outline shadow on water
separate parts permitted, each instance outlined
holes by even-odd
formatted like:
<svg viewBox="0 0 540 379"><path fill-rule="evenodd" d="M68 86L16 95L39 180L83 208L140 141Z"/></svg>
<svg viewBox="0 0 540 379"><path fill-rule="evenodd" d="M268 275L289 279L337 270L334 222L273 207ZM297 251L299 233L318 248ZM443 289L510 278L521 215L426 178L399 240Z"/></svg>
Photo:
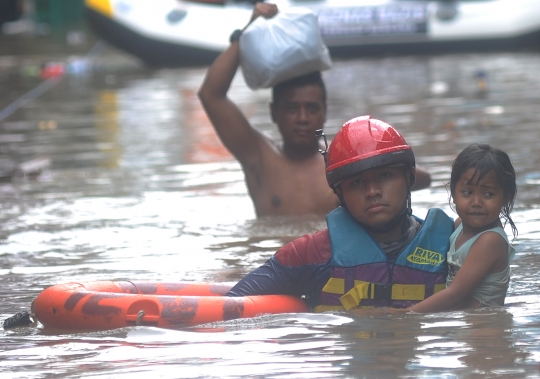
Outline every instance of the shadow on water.
<svg viewBox="0 0 540 379"><path fill-rule="evenodd" d="M62 282L102 280L195 281L235 281L270 257L277 248L296 237L324 227L324 219L317 217L256 219L239 166L221 145L195 96L206 68L149 70L133 58L107 45L87 57L98 41L90 34L72 36L81 43L70 45L65 36L0 36L0 111L48 79L40 77L49 63L60 63L64 71L52 87L0 120L0 165L13 167L39 158L49 163L33 171L10 174L0 185L0 291L2 320L26 307L43 288ZM538 188L540 181L539 132L540 56L536 51L370 56L335 60L333 69L324 73L329 97L327 132L332 136L345 120L366 113L398 126L414 149L418 163L433 174L433 187L413 193L413 211L422 217L430 207L441 207L452 215L445 187L453 158L467 143L484 141L508 151L518 174L519 193L513 217L520 232L517 258L512 262L513 276L505 308L427 315L358 316L346 313L274 315L174 330L138 327L96 333L51 331L36 327L1 331L0 368L3 377L47 378L149 376L174 377L331 377L514 378L539 377L540 343L538 292L540 226ZM269 91L247 91L240 75L233 82L231 94L255 126L268 135L280 138L268 117Z"/></svg>

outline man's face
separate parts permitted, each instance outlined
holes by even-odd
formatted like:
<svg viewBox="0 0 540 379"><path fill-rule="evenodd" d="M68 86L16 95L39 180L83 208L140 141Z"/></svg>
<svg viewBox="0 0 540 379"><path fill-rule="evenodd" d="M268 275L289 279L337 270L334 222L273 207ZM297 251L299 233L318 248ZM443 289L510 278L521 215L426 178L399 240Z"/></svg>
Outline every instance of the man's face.
<svg viewBox="0 0 540 379"><path fill-rule="evenodd" d="M322 98L322 89L317 85L308 85L304 86L290 88L284 91L276 103L271 103L271 108L272 120L277 124L286 145L316 146L315 130L323 128L326 118L326 106Z"/></svg>
<svg viewBox="0 0 540 379"><path fill-rule="evenodd" d="M353 177L342 181L338 189L342 195L348 210L355 220L364 225L374 228L383 228L402 212L406 208L407 204L408 184L405 172L403 167L388 167L371 169Z"/></svg>

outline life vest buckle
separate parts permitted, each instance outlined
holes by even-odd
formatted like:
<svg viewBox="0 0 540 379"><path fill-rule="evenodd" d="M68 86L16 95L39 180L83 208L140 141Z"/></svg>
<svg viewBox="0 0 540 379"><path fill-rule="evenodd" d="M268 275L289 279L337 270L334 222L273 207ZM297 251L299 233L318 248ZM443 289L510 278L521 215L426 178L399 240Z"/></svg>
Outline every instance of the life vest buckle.
<svg viewBox="0 0 540 379"><path fill-rule="evenodd" d="M377 300L391 300L392 298L392 284L384 284L372 283L370 287L371 287L370 299Z"/></svg>

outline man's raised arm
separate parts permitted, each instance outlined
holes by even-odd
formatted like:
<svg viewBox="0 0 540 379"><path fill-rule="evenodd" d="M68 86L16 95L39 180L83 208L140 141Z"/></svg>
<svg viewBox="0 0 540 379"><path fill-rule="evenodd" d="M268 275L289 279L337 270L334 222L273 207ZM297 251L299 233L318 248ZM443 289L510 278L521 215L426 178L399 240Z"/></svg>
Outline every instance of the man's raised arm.
<svg viewBox="0 0 540 379"><path fill-rule="evenodd" d="M198 93L201 102L221 140L230 152L243 164L248 162L258 151L258 143L262 135L253 128L239 108L227 96L232 81L240 63L240 56L239 41L233 41L229 47L217 57L208 70L206 77ZM274 16L277 12L276 4L256 3L250 22L261 15L267 18Z"/></svg>

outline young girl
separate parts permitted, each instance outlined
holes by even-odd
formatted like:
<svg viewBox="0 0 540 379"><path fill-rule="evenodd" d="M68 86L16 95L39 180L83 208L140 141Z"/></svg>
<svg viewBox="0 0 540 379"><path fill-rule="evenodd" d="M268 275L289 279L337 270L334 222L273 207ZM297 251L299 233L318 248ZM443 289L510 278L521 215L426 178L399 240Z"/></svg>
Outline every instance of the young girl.
<svg viewBox="0 0 540 379"><path fill-rule="evenodd" d="M515 239L517 235L517 229L510 216L517 190L515 172L507 154L486 144L472 144L463 150L453 162L450 185L452 199L459 217L455 222L455 230L450 239L450 248L447 258L449 267L446 288L410 308L410 311L424 313L487 306L500 306L504 304L510 277L509 262L515 251L508 241L501 219L510 224Z"/></svg>

